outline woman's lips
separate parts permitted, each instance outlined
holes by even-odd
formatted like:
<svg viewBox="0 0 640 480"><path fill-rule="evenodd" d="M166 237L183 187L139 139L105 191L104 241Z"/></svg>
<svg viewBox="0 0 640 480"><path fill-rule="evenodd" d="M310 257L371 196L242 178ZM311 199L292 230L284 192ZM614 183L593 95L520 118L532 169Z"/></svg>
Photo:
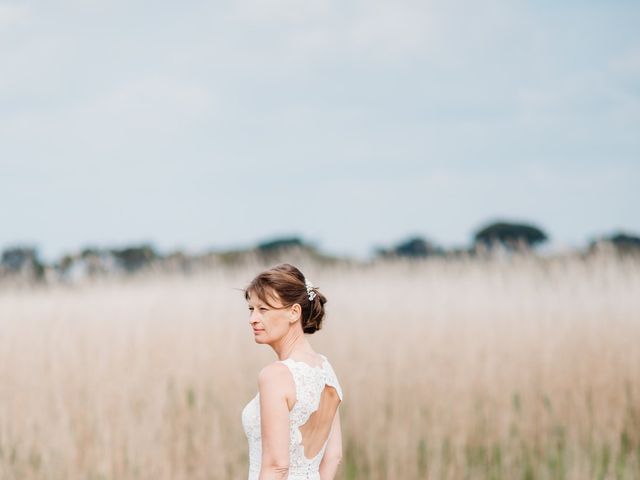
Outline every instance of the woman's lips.
<svg viewBox="0 0 640 480"><path fill-rule="evenodd" d="M257 333L263 331L263 329L254 329L254 333Z"/></svg>

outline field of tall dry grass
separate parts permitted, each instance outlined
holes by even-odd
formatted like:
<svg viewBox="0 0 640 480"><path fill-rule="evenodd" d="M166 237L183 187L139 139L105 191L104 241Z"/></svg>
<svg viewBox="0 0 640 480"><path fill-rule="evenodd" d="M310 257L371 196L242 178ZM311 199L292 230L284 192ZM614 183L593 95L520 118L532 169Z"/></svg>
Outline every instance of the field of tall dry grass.
<svg viewBox="0 0 640 480"><path fill-rule="evenodd" d="M326 268L307 262L295 262L328 297L326 322L322 330L308 338L316 350L329 356L346 395L341 408L344 455L337 478L345 479L640 479L640 263L601 254L585 259L573 257L544 260L523 257L500 261L428 259L417 263L395 262L356 267ZM239 414L257 390L257 371L276 357L269 347L255 344L241 290L260 269L260 265L187 277L169 276L68 286L0 291L0 479L5 480L121 480L138 479L169 480L246 479L248 452Z"/></svg>

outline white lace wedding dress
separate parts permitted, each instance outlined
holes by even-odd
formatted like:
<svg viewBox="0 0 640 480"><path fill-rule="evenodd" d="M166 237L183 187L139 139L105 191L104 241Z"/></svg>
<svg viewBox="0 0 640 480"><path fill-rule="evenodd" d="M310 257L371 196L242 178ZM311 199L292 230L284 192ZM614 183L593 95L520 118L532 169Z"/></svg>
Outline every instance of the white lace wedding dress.
<svg viewBox="0 0 640 480"><path fill-rule="evenodd" d="M334 387L341 401L343 397L342 390L335 373L326 356L319 354L323 359L322 365L314 367L302 361L297 361L290 358L280 361L290 368L295 383L296 399L293 409L289 412L290 436L289 457L290 455L288 480L320 480L319 467L328 442L328 438L318 453L311 459L306 458L302 441L302 435L299 429L319 407L321 395L326 385ZM259 393L245 406L242 412L242 425L248 440L249 452L249 473L248 480L258 480L261 463L261 435Z"/></svg>

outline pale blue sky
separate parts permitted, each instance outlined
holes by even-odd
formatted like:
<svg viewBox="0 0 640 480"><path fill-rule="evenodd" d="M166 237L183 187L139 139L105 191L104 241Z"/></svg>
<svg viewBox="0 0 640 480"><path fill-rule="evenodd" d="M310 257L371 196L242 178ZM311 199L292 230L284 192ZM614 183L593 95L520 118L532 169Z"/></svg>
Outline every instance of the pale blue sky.
<svg viewBox="0 0 640 480"><path fill-rule="evenodd" d="M279 235L300 235L329 252L366 256L374 246L392 244L416 233L445 246L467 245L474 230L494 219L531 222L543 228L557 245L582 245L589 237L619 229L640 233L640 134L640 2L593 2L305 0L268 0L159 2L66 0L56 2L0 1L0 247L26 242L38 246L45 259L89 245L116 246L150 240L163 252L178 247L192 250L248 246Z"/></svg>

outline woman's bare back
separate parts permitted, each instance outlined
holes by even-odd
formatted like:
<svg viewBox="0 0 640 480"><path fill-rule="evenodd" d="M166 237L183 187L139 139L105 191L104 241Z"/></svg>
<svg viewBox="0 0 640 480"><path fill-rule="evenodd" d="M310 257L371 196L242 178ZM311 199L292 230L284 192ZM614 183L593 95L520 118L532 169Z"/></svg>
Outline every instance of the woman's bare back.
<svg viewBox="0 0 640 480"><path fill-rule="evenodd" d="M335 373L327 358L323 354L318 354L321 361L311 362L289 358L278 362L286 365L289 369L295 389L295 396L289 412L290 441L289 456L289 480L320 479L319 471L325 453L331 456L339 456L341 448L338 407L343 398L342 390ZM256 480L259 474L262 451L260 425L259 392L244 408L242 414L242 423L249 442L249 480Z"/></svg>

